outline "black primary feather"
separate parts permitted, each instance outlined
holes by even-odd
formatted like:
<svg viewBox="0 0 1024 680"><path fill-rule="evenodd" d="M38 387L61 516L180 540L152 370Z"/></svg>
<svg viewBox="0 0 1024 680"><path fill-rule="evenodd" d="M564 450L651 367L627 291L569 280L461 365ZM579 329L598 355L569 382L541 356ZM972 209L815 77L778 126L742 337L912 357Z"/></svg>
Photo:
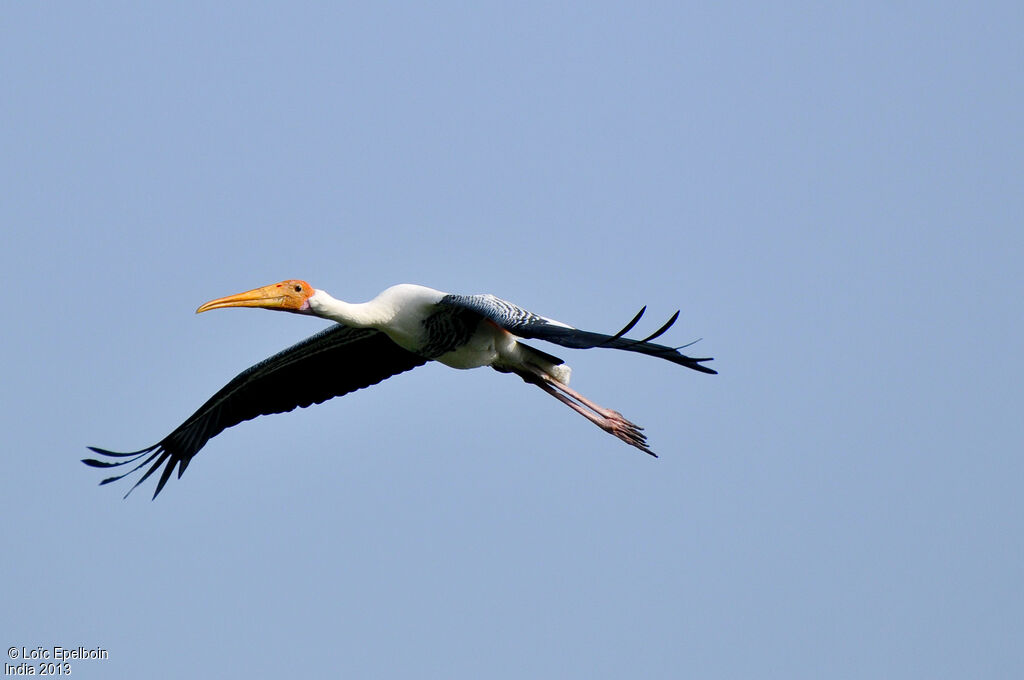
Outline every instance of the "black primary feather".
<svg viewBox="0 0 1024 680"><path fill-rule="evenodd" d="M625 325L622 329L612 336L606 341L602 345L620 338L632 329L640 320L646 311L647 308L645 304L639 311L630 322Z"/></svg>
<svg viewBox="0 0 1024 680"><path fill-rule="evenodd" d="M140 462L126 473L104 479L101 485L116 481L148 465L149 469L128 491L125 496L165 465L153 496L158 496L177 465L179 477L206 442L227 428L258 416L291 411L297 407L306 407L378 383L387 378L424 364L428 360L398 346L382 332L336 325L312 336L248 368L228 383L169 435L153 446L130 453L119 453L95 447L87 447L99 455L120 460L83 459L83 463L93 467L108 468Z"/></svg>

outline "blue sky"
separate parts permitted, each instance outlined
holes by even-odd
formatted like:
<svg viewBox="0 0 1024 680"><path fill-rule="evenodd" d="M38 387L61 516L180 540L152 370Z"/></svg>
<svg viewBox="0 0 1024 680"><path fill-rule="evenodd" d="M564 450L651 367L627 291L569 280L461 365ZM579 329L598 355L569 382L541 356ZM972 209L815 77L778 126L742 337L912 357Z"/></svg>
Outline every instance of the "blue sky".
<svg viewBox="0 0 1024 680"><path fill-rule="evenodd" d="M74 662L75 677L676 677L734 678L1009 677L1022 673L1022 318L1022 14L1019 3L882 3L845 7L807 3L499 4L181 3L159 8L125 4L7 3L0 12L0 173L7 320L0 338L4 356L2 638L11 647L105 647L109 660ZM95 484L103 475L78 463L88 444L129 451L158 441L239 370L323 327L322 321L243 309L193 315L202 301L294 276L355 302L402 281L463 293L490 292L579 327L614 332L646 303L648 332L681 307L671 339L717 359L712 377L627 352L557 350L574 368L574 387L645 426L658 461L627 447L514 377L433 365L312 409L250 422L216 437L157 501Z"/></svg>

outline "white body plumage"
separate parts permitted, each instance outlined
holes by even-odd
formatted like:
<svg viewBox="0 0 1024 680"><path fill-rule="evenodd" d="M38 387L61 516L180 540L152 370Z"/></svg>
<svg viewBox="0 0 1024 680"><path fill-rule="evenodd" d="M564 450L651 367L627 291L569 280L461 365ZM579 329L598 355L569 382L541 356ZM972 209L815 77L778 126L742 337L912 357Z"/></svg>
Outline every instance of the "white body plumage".
<svg viewBox="0 0 1024 680"><path fill-rule="evenodd" d="M410 351L419 351L429 340L425 335L424 319L430 317L447 293L415 284L398 284L388 288L366 303L353 304L338 300L322 290L316 289L308 301L311 313L350 326L375 329L383 332L398 345ZM514 335L489 319L481 319L469 339L458 347L435 358L440 363L456 369L470 369L488 366L503 370L524 369L528 362L534 364L563 384L568 384L572 370L565 364L554 364L518 341ZM494 311L499 314L502 310L501 304L514 306L493 296L477 296L481 299L494 301ZM567 328L572 328L560 322L544 318L548 323Z"/></svg>

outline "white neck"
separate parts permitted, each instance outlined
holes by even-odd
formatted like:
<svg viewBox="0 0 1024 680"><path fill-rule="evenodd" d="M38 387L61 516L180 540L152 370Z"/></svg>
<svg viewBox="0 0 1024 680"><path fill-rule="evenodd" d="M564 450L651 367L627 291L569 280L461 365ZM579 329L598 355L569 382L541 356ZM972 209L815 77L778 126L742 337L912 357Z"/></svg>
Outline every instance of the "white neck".
<svg viewBox="0 0 1024 680"><path fill-rule="evenodd" d="M378 327L390 320L392 313L387 307L379 304L376 300L364 303L350 303L339 300L322 290L317 289L308 300L310 312L320 317L338 322L347 326L361 328Z"/></svg>

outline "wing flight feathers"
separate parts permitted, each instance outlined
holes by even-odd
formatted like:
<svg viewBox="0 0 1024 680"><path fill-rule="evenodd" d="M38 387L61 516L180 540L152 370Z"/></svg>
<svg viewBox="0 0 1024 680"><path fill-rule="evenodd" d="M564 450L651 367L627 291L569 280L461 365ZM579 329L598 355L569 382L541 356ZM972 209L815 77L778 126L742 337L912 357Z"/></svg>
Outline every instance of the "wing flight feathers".
<svg viewBox="0 0 1024 680"><path fill-rule="evenodd" d="M153 498L160 493L177 465L179 478L191 460L211 438L228 428L261 415L280 413L322 402L380 382L385 379L424 364L425 359L400 347L379 331L336 325L306 339L245 370L228 383L171 433L157 444L142 450L129 453L119 453L95 447L88 448L101 456L122 460L83 459L84 463L92 467L109 468L142 461L126 473L102 480L101 485L116 481L148 465L149 469L129 490L126 496L161 467L166 465L159 479Z"/></svg>
<svg viewBox="0 0 1024 680"><path fill-rule="evenodd" d="M646 306L618 333L611 335L581 330L533 313L492 295L446 295L439 304L471 310L492 321L513 334L523 338L543 340L569 348L584 349L603 347L640 353L659 358L706 374L716 374L716 371L701 364L713 358L696 358L680 354L676 348L649 342L665 333L678 320L678 311L660 328L652 334L641 340L626 338L625 334L634 328L646 310Z"/></svg>

